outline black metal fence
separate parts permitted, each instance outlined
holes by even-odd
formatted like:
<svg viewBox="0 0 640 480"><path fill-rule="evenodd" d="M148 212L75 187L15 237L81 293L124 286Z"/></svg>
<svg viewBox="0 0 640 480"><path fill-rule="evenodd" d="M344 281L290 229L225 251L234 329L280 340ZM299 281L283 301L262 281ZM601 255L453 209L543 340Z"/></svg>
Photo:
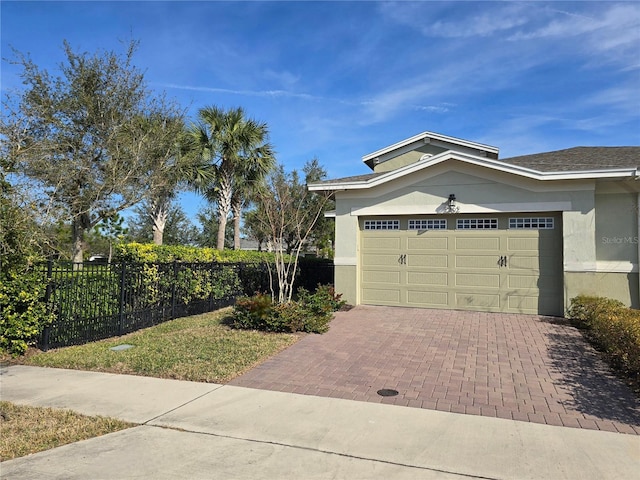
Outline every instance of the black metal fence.
<svg viewBox="0 0 640 480"><path fill-rule="evenodd" d="M211 311L234 304L238 296L270 291L269 274L266 264L227 263L114 263L106 265L87 262L81 266L67 262L51 262L41 265L42 273L47 284L47 301L55 315L55 321L44 329L39 346L43 350L65 346L81 344L128 333L172 319ZM329 262L309 262L301 261L296 283L297 288L303 287L312 290L319 284L333 284L333 264Z"/></svg>

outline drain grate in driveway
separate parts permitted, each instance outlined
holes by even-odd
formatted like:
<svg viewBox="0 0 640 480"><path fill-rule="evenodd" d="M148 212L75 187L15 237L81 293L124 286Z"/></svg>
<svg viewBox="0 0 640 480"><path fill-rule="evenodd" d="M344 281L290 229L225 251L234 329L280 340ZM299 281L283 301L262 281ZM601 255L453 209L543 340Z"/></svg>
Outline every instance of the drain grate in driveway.
<svg viewBox="0 0 640 480"><path fill-rule="evenodd" d="M397 390L389 389L381 389L377 391L377 394L384 397L396 396L399 392Z"/></svg>

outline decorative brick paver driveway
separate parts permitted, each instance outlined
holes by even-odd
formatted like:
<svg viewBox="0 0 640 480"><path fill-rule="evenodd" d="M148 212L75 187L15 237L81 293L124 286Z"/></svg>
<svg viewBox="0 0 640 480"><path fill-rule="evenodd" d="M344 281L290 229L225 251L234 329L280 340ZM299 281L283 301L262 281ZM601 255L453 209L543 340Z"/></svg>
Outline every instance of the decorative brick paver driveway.
<svg viewBox="0 0 640 480"><path fill-rule="evenodd" d="M337 313L329 332L323 335L308 335L281 353L232 381L231 385L296 393L392 404L452 412L496 417L554 425L640 434L640 403L627 386L613 376L576 329L552 318L539 316L384 307L359 306L349 311ZM381 389L398 390L398 396L384 397L376 394Z"/></svg>

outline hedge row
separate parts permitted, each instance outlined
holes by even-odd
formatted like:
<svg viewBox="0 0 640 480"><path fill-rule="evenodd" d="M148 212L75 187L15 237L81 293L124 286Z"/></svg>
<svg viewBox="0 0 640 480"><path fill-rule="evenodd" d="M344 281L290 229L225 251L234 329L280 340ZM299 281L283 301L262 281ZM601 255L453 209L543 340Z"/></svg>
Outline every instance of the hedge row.
<svg viewBox="0 0 640 480"><path fill-rule="evenodd" d="M613 366L636 378L640 377L640 311L626 307L619 301L606 298L581 295L572 299L568 314L578 328L583 329L586 336L600 349L605 352L612 362Z"/></svg>
<svg viewBox="0 0 640 480"><path fill-rule="evenodd" d="M207 263L211 262L228 263L256 263L267 262L272 263L276 260L273 253L265 252L238 250L217 250L213 248L204 248L188 246L178 246L132 243L127 244L120 244L116 246L114 260L137 263L166 263L175 261L191 263L202 262Z"/></svg>

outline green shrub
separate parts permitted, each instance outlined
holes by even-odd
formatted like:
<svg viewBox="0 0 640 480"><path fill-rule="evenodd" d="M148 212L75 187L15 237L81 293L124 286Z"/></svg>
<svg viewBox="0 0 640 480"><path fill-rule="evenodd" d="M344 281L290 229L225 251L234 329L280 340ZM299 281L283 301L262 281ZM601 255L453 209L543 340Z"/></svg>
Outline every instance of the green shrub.
<svg viewBox="0 0 640 480"><path fill-rule="evenodd" d="M262 293L258 293L251 297L241 297L236 300L233 315L233 327L243 329L268 330L269 319L274 316L274 305L270 296Z"/></svg>
<svg viewBox="0 0 640 480"><path fill-rule="evenodd" d="M618 300L601 297L583 295L579 295L571 300L570 306L568 310L568 316L578 328L591 328L592 323L598 316L609 313L625 308L624 304Z"/></svg>
<svg viewBox="0 0 640 480"><path fill-rule="evenodd" d="M237 300L233 315L233 326L238 328L262 330L276 332L293 332L302 331L310 333L323 333L327 331L334 312L340 309L346 303L341 300L341 295L335 293L333 286L318 286L315 292L311 293L305 289L299 289L296 301L280 304L274 304L270 296L265 294L257 294L251 297L242 297Z"/></svg>
<svg viewBox="0 0 640 480"><path fill-rule="evenodd" d="M53 318L44 301L46 288L45 283L39 274L32 272L19 272L11 271L4 274L0 280L0 349L14 355L23 354L29 346L37 342L44 327L52 322Z"/></svg>
<svg viewBox="0 0 640 480"><path fill-rule="evenodd" d="M174 261L195 263L200 262L207 263L211 262L226 263L260 263L265 262L274 263L274 253L239 250L226 250L220 251L216 249L177 245L163 245L132 243L116 245L114 260L119 261L149 263L165 263Z"/></svg>
<svg viewBox="0 0 640 480"><path fill-rule="evenodd" d="M578 326L585 329L586 336L600 349L606 353L613 366L635 376L640 376L640 311L625 307L621 302L607 298L584 296L579 296L572 299L568 315Z"/></svg>

